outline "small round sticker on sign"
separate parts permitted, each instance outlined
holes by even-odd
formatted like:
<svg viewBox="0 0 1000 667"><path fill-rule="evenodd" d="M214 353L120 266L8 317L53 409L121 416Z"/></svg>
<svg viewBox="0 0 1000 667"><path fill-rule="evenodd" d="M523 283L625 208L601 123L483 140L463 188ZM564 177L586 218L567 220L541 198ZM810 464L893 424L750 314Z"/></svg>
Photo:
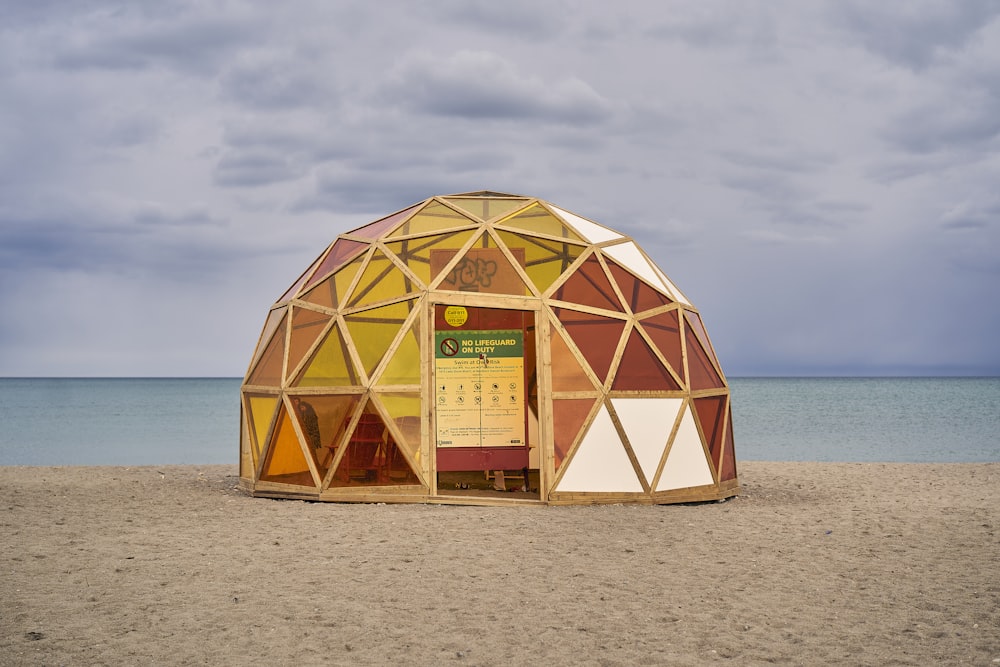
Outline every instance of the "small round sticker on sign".
<svg viewBox="0 0 1000 667"><path fill-rule="evenodd" d="M455 306L450 306L445 309L444 316L445 321L452 327L460 327L464 325L468 319L468 312L465 307Z"/></svg>

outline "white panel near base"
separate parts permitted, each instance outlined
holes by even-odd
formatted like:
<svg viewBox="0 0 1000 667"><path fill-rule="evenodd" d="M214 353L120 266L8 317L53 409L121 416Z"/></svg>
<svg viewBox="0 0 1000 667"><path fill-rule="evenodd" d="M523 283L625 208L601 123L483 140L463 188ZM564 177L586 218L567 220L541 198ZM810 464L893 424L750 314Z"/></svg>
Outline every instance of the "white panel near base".
<svg viewBox="0 0 1000 667"><path fill-rule="evenodd" d="M606 408L602 407L577 451L568 463L568 467L555 491L566 492L644 492L642 487Z"/></svg>
<svg viewBox="0 0 1000 667"><path fill-rule="evenodd" d="M623 238L621 234L585 219L555 206L551 206L552 210L556 212L563 220L577 230L587 240L591 243L600 243L609 240Z"/></svg>
<svg viewBox="0 0 1000 667"><path fill-rule="evenodd" d="M714 484L714 480L689 406L685 411L665 464L664 469L656 489L658 491Z"/></svg>
<svg viewBox="0 0 1000 667"><path fill-rule="evenodd" d="M659 274L652 268L649 262L633 242L602 248L603 252L617 260L648 283L673 298L673 296L660 278Z"/></svg>
<svg viewBox="0 0 1000 667"><path fill-rule="evenodd" d="M665 447L677 414L683 402L680 398L621 398L612 399L612 403L647 481L651 484Z"/></svg>

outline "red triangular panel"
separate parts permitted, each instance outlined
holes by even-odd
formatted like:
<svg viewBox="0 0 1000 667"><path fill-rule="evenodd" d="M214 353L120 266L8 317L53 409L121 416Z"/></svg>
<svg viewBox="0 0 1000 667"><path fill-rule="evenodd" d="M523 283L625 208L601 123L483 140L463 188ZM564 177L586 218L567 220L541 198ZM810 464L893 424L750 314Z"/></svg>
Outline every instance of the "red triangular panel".
<svg viewBox="0 0 1000 667"><path fill-rule="evenodd" d="M685 336L687 347L687 355L690 378L690 386L691 390L708 389L725 387L724 383L712 364L696 335L690 327L685 327Z"/></svg>
<svg viewBox="0 0 1000 667"><path fill-rule="evenodd" d="M641 328L647 333L661 353L679 377L684 381L684 371L678 311L672 310L643 320L639 323Z"/></svg>
<svg viewBox="0 0 1000 667"><path fill-rule="evenodd" d="M633 312L641 312L673 303L669 298L637 278L631 273L612 261L606 258L610 270L621 291Z"/></svg>
<svg viewBox="0 0 1000 667"><path fill-rule="evenodd" d="M578 436L592 409L596 399L591 397L583 399L565 399L552 401L554 438L554 467L557 472Z"/></svg>
<svg viewBox="0 0 1000 667"><path fill-rule="evenodd" d="M720 477L720 481L725 481L737 478L736 463L734 449L732 424L731 409L730 412L725 433L724 448Z"/></svg>
<svg viewBox="0 0 1000 667"><path fill-rule="evenodd" d="M303 289L307 290L321 279L342 266L370 245L365 243L346 239L339 239L335 243L326 257Z"/></svg>
<svg viewBox="0 0 1000 667"><path fill-rule="evenodd" d="M633 329L625 348L612 385L612 390L625 391L638 391L642 390L659 391L679 390L680 387L653 352L646 342L637 331Z"/></svg>
<svg viewBox="0 0 1000 667"><path fill-rule="evenodd" d="M694 399L695 411L703 433L708 443L713 466L717 471L723 443L723 419L725 411L726 396L715 396L714 397L698 398Z"/></svg>
<svg viewBox="0 0 1000 667"><path fill-rule="evenodd" d="M606 380L609 370L618 348L621 336L626 324L623 320L608 318L563 308L555 308L554 312L567 331L574 342L602 383Z"/></svg>
<svg viewBox="0 0 1000 667"><path fill-rule="evenodd" d="M604 309L623 312L622 306L596 255L591 255L552 295L553 299Z"/></svg>

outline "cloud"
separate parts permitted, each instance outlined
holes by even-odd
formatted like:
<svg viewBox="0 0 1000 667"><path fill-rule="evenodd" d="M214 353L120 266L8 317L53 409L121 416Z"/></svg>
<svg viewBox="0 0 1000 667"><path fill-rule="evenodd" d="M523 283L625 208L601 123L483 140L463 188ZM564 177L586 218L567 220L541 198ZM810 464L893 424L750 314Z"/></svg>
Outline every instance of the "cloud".
<svg viewBox="0 0 1000 667"><path fill-rule="evenodd" d="M553 82L546 82L534 76L521 74L511 62L494 53L462 50L443 58L424 53L411 53L399 63L390 79L377 92L381 101L426 114L460 118L473 121L500 120L531 120L572 125L592 125L607 120L613 114L613 105L582 80L572 76Z"/></svg>

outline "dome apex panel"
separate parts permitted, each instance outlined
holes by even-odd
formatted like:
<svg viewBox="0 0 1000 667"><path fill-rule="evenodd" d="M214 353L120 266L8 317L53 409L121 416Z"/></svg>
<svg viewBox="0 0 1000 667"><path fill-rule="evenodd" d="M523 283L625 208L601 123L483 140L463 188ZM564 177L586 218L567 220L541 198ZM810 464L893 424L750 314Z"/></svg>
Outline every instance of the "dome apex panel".
<svg viewBox="0 0 1000 667"><path fill-rule="evenodd" d="M337 236L270 308L241 389L240 484L255 495L346 502L430 502L456 504L571 503L664 503L722 499L738 493L729 388L702 317L645 252L626 235L540 199L485 190L431 197Z"/></svg>

